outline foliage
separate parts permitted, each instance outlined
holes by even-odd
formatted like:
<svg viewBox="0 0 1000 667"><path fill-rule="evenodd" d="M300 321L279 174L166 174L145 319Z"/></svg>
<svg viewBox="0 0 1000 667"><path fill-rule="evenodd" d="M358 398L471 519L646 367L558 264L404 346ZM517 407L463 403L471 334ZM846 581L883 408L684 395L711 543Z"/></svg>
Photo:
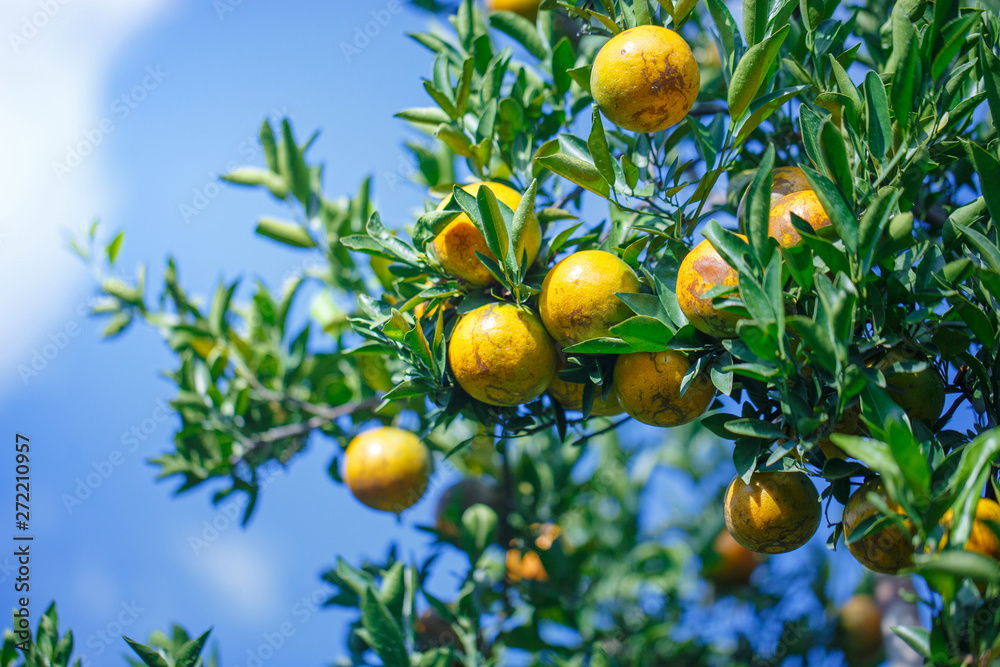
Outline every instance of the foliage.
<svg viewBox="0 0 1000 667"><path fill-rule="evenodd" d="M509 11L487 13L468 0L448 8L451 27L411 36L434 55L423 90L433 103L396 114L424 138L407 144L418 166L417 183L431 195L410 226L393 229L381 222L366 179L353 197L330 200L322 192L323 166L307 157L312 139L299 144L288 121L259 130L267 165L237 169L226 181L267 190L292 209L291 219L261 218L256 232L308 257L278 291L257 283L247 303L238 303L239 282L220 284L209 304L188 296L170 259L158 298L147 300L143 271L132 285L114 276L123 237L96 251L96 229L75 246L99 271L102 295L94 314L110 317L106 335L117 336L138 319L158 328L177 357L174 406L180 419L172 451L155 460L162 477L178 476L184 492L221 477L215 503L235 491L249 494L245 520L255 508L263 465L289 463L316 431L342 445L370 421L409 424L450 467L495 480L505 499L499 512L479 504L466 511L457 546L470 565L452 601L437 600L422 587L435 559L407 564L391 550L384 562L357 567L340 560L323 577L338 590L329 603L359 609L347 651L356 665L376 659L387 665L502 664L510 651L526 651L531 664L740 664L761 648L748 636L728 646L677 636L692 607L686 574L720 528L718 502L698 521L673 523L684 538L671 540L641 523L651 472L703 442L704 429L731 443L735 473L747 480L758 470L802 470L818 480L827 509L846 502L854 486L877 473L905 518L884 508L851 537L859 540L894 520L906 526L918 554L913 571L930 585L931 628L896 628L900 637L934 664L962 664L968 654L985 664L1000 652L997 563L962 548L970 534L975 506L983 491L995 498L1000 415L1000 252L996 228L1000 199L987 185L1000 177L995 119L1000 112L1000 17L969 2L872 0L855 6L820 0L745 0L741 27L721 0L545 1L535 23ZM448 370L447 341L458 317L490 301L534 304L549 266L568 251L595 248L613 252L638 271L643 290L620 297L634 313L605 336L568 347L562 378L586 384L583 413L568 412L546 395L511 409L486 405L466 395ZM589 93L590 63L609 36L643 23L671 27L692 45L701 70L700 98L682 123L656 134L636 134L606 126ZM598 390L606 396L618 354L668 349L684 351L693 362L684 382L707 373L720 395L709 415L648 450L620 446L617 434L632 425L588 415ZM713 339L691 326L677 303L676 270L698 233L739 273L739 285L710 291L718 306L742 316L735 338ZM833 224L830 234L791 216L803 242L782 248L767 234L773 169L799 165ZM478 254L497 284L473 290L446 273L428 248L437 233L462 212L470 217L493 257ZM943 416L924 422L897 406L892 376L929 370L952 399ZM533 549L534 525L558 524L563 536L537 551L548 579L512 581L505 573L504 548ZM451 625L456 645L423 648L413 630L422 599ZM167 658L132 644L146 664L190 664L194 644L183 634L151 641ZM795 626L779 642L785 656L829 642L829 627ZM474 197L455 185L468 180L499 180L526 194L514 211L484 188ZM528 215L535 211L545 236L535 264L515 252ZM778 601L752 588L740 593L764 612ZM940 518L951 508L956 518L945 546ZM839 423L860 413L855 433L836 433ZM821 445L830 438L849 458L829 457ZM736 230L725 227L745 197L745 211ZM842 524L832 521L828 545L840 543ZM568 633L569 643L550 640L553 625ZM902 361L881 363L891 349L906 352ZM294 316L308 298L308 323ZM336 457L329 472L340 483Z"/></svg>

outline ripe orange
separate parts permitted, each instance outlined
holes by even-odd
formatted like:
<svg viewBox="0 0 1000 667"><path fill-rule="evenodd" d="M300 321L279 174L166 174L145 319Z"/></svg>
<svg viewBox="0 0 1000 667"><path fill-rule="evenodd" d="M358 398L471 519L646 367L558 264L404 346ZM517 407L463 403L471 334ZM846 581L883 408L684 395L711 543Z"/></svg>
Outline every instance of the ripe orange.
<svg viewBox="0 0 1000 667"><path fill-rule="evenodd" d="M625 31L610 39L601 49L594 61L590 79L592 96L604 115L621 128L637 132L657 132L680 122L689 111L699 93L700 77L698 66L688 45L680 35L666 28L649 25L643 25Z"/></svg>
<svg viewBox="0 0 1000 667"><path fill-rule="evenodd" d="M769 216L769 235L777 240L780 247L789 248L795 246L801 242L801 236L792 224L790 215L794 213L804 220L815 231L819 231L831 226L832 222L820 203L814 191L810 190L804 190L786 195L773 204Z"/></svg>
<svg viewBox="0 0 1000 667"><path fill-rule="evenodd" d="M621 355L616 361L613 383L621 405L629 415L643 423L664 427L678 426L694 420L708 408L715 394L715 388L706 374L696 377L681 397L680 390L682 381L690 366L688 358L682 353L670 350L659 352L638 352Z"/></svg>
<svg viewBox="0 0 1000 667"><path fill-rule="evenodd" d="M872 596L864 594L858 594L851 597L839 610L837 622L837 640L845 655L848 665L874 665L880 662L879 657L882 651L883 641L881 626L882 622L881 608Z"/></svg>
<svg viewBox="0 0 1000 667"><path fill-rule="evenodd" d="M747 484L739 477L734 478L727 490L724 503L724 512L727 529L736 541L746 548L759 553L785 553L801 547L813 536L818 528L822 509L817 490L808 476L800 472L755 472Z"/></svg>
<svg viewBox="0 0 1000 667"><path fill-rule="evenodd" d="M476 250L491 259L497 259L488 249L485 239L467 215L463 212L453 219L434 239L431 245L433 253L447 273L475 287L484 287L496 281L476 255ZM526 221L524 230L516 250L519 261L526 250L529 265L537 256L541 241L541 229L537 218L533 212ZM504 184L490 182L463 185L463 190L475 196L484 184L498 199L513 210L517 209L522 195ZM443 210L451 198L447 197L438 205L438 210Z"/></svg>
<svg viewBox="0 0 1000 667"><path fill-rule="evenodd" d="M879 531L847 545L850 552L862 565L876 572L887 574L897 574L900 570L911 566L913 551L910 535L897 524L891 524ZM876 514L878 510L866 496L870 492L882 498L890 509L898 514L903 515L902 507L887 498L885 490L878 478L872 478L866 482L853 493L844 507L843 516L843 528L846 541L859 524L867 518Z"/></svg>
<svg viewBox="0 0 1000 667"><path fill-rule="evenodd" d="M490 303L462 316L454 328L449 342L448 353L450 366L459 385L472 397L490 405L511 407L532 400L544 392L555 373L557 358L556 347L538 318L530 309L507 303Z"/></svg>
<svg viewBox="0 0 1000 667"><path fill-rule="evenodd" d="M760 563L760 555L739 544L725 528L719 532L712 544L712 549L717 559L702 570L705 578L720 587L744 586L748 584L753 572Z"/></svg>
<svg viewBox="0 0 1000 667"><path fill-rule="evenodd" d="M531 550L522 551L516 548L509 548L506 554L507 577L513 584L523 580L530 580L542 582L547 581L549 576L542 563L537 551ZM561 534L561 528L557 525L548 523L543 525L535 524L529 525L529 530L534 537L534 548L543 551L547 551ZM511 547L516 543L512 540Z"/></svg>
<svg viewBox="0 0 1000 667"><path fill-rule="evenodd" d="M487 0L486 4L488 11L500 11L504 10L516 13L532 21L536 20L538 10L541 0Z"/></svg>
<svg viewBox="0 0 1000 667"><path fill-rule="evenodd" d="M940 417L945 403L945 387L938 372L931 366L917 373L892 373L890 369L897 362L917 360L920 356L900 348L896 348L889 351L874 367L885 374L890 397L902 408L911 419L919 419L930 425Z"/></svg>
<svg viewBox="0 0 1000 667"><path fill-rule="evenodd" d="M965 545L964 549L1000 561L1000 539L994 531L986 522L1000 523L1000 504L991 499L981 498L977 503L974 520L970 536ZM950 508L942 518L941 523L948 532L952 528L953 512ZM949 540L947 532L939 545L944 548Z"/></svg>
<svg viewBox="0 0 1000 667"><path fill-rule="evenodd" d="M739 275L722 257L707 239L694 247L684 258L678 270L676 293L679 306L693 326L704 333L712 336L726 338L736 336L736 326L741 317L735 313L717 309L710 298L702 298L705 293L720 285L735 287L739 282ZM739 235L745 240L745 236Z"/></svg>
<svg viewBox="0 0 1000 667"><path fill-rule="evenodd" d="M586 250L577 252L563 259L550 270L544 279L539 300L539 310L541 318L551 336L562 346L568 346L594 338L610 336L609 329L632 315L632 311L614 294L627 292L632 293L639 291L639 280L629 265L612 253L598 250Z"/></svg>
<svg viewBox="0 0 1000 667"><path fill-rule="evenodd" d="M414 433L391 427L378 427L361 433L350 442L346 450L344 476L345 482L358 500L371 508L398 513L416 503L426 490L432 468L432 459L430 451Z"/></svg>
<svg viewBox="0 0 1000 667"><path fill-rule="evenodd" d="M772 173L772 184L770 196L770 201L772 206L780 199L787 195L794 193L812 189L801 168L794 166L782 166L774 169ZM746 188L738 206L737 213L740 228L744 229L747 198L750 188Z"/></svg>
<svg viewBox="0 0 1000 667"><path fill-rule="evenodd" d="M549 394L566 410L581 411L583 403L584 384L562 380L557 373L548 387ZM613 385L606 400L601 399L603 388L599 385L595 389L595 395L590 415L597 417L618 415L624 411L620 404Z"/></svg>
<svg viewBox="0 0 1000 667"><path fill-rule="evenodd" d="M470 507L476 504L482 504L499 511L500 497L496 487L474 478L469 478L458 482L444 491L439 498L435 513L435 528L447 537L455 538L460 535L463 514Z"/></svg>

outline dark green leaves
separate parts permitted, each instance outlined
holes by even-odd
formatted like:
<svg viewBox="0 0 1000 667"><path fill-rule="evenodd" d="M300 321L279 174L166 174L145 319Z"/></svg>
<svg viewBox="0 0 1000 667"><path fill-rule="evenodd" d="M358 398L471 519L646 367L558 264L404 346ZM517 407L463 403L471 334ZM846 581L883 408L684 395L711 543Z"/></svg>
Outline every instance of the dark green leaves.
<svg viewBox="0 0 1000 667"><path fill-rule="evenodd" d="M774 159L774 145L769 145L762 158L756 174L747 191L746 222L747 234L758 265L762 267L767 263L770 254L768 229L771 200L772 174Z"/></svg>
<svg viewBox="0 0 1000 667"><path fill-rule="evenodd" d="M743 15L744 35L748 46L753 46L759 43L763 40L766 33L771 2L768 0L743 0Z"/></svg>
<svg viewBox="0 0 1000 667"><path fill-rule="evenodd" d="M877 162L884 159L891 144L892 139L887 95L884 86L876 72L869 72L864 82L863 87L865 96L867 127L867 141L870 152Z"/></svg>
<svg viewBox="0 0 1000 667"><path fill-rule="evenodd" d="M372 648L387 667L408 667L409 663L404 636L400 627L376 592L373 586L369 584L362 596L361 602L362 622L372 641Z"/></svg>

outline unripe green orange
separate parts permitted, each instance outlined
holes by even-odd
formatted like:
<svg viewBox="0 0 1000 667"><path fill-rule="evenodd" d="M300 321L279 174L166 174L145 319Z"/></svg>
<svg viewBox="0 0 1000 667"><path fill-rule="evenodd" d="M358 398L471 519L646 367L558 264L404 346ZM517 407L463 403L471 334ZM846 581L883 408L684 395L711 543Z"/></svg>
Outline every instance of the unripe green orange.
<svg viewBox="0 0 1000 667"><path fill-rule="evenodd" d="M850 552L862 565L876 572L893 575L912 565L913 547L908 533L910 524L907 519L907 532L899 525L894 523L847 545ZM879 510L868 498L869 492L881 498L892 512L902 515L903 511L899 505L889 500L879 478L872 478L863 484L851 495L845 506L842 519L845 541L849 540L858 525L867 518L878 514Z"/></svg>

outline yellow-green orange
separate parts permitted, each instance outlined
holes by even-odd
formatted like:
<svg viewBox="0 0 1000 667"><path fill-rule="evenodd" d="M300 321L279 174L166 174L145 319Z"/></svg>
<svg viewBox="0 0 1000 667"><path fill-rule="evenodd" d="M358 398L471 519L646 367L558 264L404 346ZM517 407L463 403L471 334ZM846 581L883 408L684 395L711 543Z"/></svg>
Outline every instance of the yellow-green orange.
<svg viewBox="0 0 1000 667"><path fill-rule="evenodd" d="M721 285L735 288L739 283L739 277L736 271L727 263L710 242L706 239L694 247L683 259L678 270L677 281L675 290L679 306L693 326L704 333L717 337L732 337L736 335L736 326L741 317L737 314L716 308L712 299L703 296L710 290Z"/></svg>
<svg viewBox="0 0 1000 667"><path fill-rule="evenodd" d="M903 349L897 348L889 351L874 367L885 374L889 395L907 414L912 419L918 419L930 424L937 420L943 410L945 399L945 387L938 372L931 366L917 372L903 372L895 373L890 370L895 363L922 360L919 356Z"/></svg>
<svg viewBox="0 0 1000 667"><path fill-rule="evenodd" d="M991 499L981 498L977 504L973 523L970 535L964 547L965 550L981 554L1000 562L1000 539L987 522L1000 523L1000 504ZM942 518L941 523L947 531L952 529L953 512L950 508ZM947 532L941 541L941 548L947 545L948 539Z"/></svg>
<svg viewBox="0 0 1000 667"><path fill-rule="evenodd" d="M727 490L724 502L724 512L727 529L736 541L746 548L759 553L785 553L801 547L815 534L820 522L821 506L817 490L808 476L800 472L755 472L746 484L741 477L734 478Z"/></svg>
<svg viewBox="0 0 1000 667"><path fill-rule="evenodd" d="M670 427L687 423L697 418L708 408L715 394L714 386L706 375L702 374L694 378L682 396L680 391L683 378L690 368L690 362L684 354L671 350L657 352L638 352L620 355L616 361L614 375L614 387L621 405L627 413L638 421L655 426Z"/></svg>
<svg viewBox="0 0 1000 667"><path fill-rule="evenodd" d="M893 523L852 543L850 537L860 523L869 517L876 515L880 512L868 498L869 492L882 499L890 510L902 515L902 508L887 498L885 490L878 478L872 478L866 482L853 493L844 507L843 518L843 529L849 551L862 565L876 572L887 574L896 574L902 569L912 566L913 548L909 536L898 523Z"/></svg>
<svg viewBox="0 0 1000 667"><path fill-rule="evenodd" d="M851 597L839 610L837 622L837 641L844 652L849 667L878 664L883 642L881 627L882 617L881 608L872 596L864 594L858 594Z"/></svg>
<svg viewBox="0 0 1000 667"><path fill-rule="evenodd" d="M610 328L631 316L632 312L615 293L633 293L639 290L639 280L629 265L612 253L598 250L585 250L570 255L555 265L545 277L539 299L539 313L548 332L561 346L568 346L594 338L609 336Z"/></svg>
<svg viewBox="0 0 1000 667"><path fill-rule="evenodd" d="M549 394L566 410L582 411L585 384L581 383L571 382L561 379L557 372L548 388ZM611 416L620 414L624 411L619 401L613 384L606 399L600 398L604 389L600 386L595 387L595 394L590 416Z"/></svg>
<svg viewBox="0 0 1000 667"><path fill-rule="evenodd" d="M550 383L555 372L557 360L556 347L538 317L529 309L507 303L490 303L461 316L453 331L448 348L450 366L459 385L472 397L490 405L511 407L531 400L542 394Z"/></svg>
<svg viewBox="0 0 1000 667"><path fill-rule="evenodd" d="M804 190L784 196L772 205L769 215L769 235L777 240L779 246L787 248L795 246L801 242L801 236L790 220L792 212L802 219L816 232L832 226L832 222L813 190Z"/></svg>
<svg viewBox="0 0 1000 667"><path fill-rule="evenodd" d="M676 124L686 116L698 94L700 83L699 69L690 48L681 36L669 29L650 25L643 25L622 32L608 41L596 56L591 73L591 92L602 113L621 128L637 132L656 132Z"/></svg>
<svg viewBox="0 0 1000 667"><path fill-rule="evenodd" d="M446 225L437 235L432 242L433 253L447 273L475 287L483 287L494 282L494 278L476 255L477 251L491 259L497 259L488 249L485 239L464 211ZM533 212L527 220L519 243L516 249L518 261L526 251L529 264L535 261L541 242L541 229L537 218ZM480 187L484 185L494 194L497 200L516 211L522 195L504 184L489 182L463 185L463 190L474 196L478 193ZM443 210L450 200L450 196L442 201L437 210Z"/></svg>
<svg viewBox="0 0 1000 667"><path fill-rule="evenodd" d="M391 427L378 427L361 433L350 442L345 453L344 479L353 494L360 502L374 509L398 513L416 503L426 490L432 467L431 453L414 433Z"/></svg>
<svg viewBox="0 0 1000 667"><path fill-rule="evenodd" d="M712 543L713 560L706 564L703 570L704 577L718 586L724 587L735 586L744 586L748 584L753 572L761 562L761 556L738 543L727 530L721 530Z"/></svg>
<svg viewBox="0 0 1000 667"><path fill-rule="evenodd" d="M541 0L487 0L486 4L488 11L510 11L520 15L532 21L536 19Z"/></svg>

